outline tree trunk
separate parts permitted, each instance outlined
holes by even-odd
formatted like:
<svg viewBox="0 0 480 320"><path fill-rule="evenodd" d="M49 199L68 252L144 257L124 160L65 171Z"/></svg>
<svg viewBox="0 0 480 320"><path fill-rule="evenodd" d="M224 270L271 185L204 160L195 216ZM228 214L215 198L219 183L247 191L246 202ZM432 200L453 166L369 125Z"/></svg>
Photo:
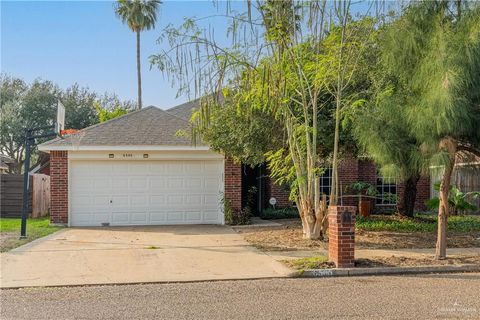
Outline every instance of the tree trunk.
<svg viewBox="0 0 480 320"><path fill-rule="evenodd" d="M141 78L141 70L140 51L140 31L137 31L136 33L137 45L137 70L138 90L138 103L137 108L140 110L142 107L142 97Z"/></svg>
<svg viewBox="0 0 480 320"><path fill-rule="evenodd" d="M311 208L308 206L300 206L300 214L302 222L303 234L303 238L307 239L312 240L324 239L328 225L327 215L328 212L326 196L323 196L321 200L320 199L315 203L315 208Z"/></svg>
<svg viewBox="0 0 480 320"><path fill-rule="evenodd" d="M399 215L407 217L414 217L414 209L417 191L417 184L421 176L417 174L411 176L405 181L404 188L404 192L397 205L397 210Z"/></svg>
<svg viewBox="0 0 480 320"><path fill-rule="evenodd" d="M330 201L330 205L337 205L339 191L338 188L338 148L339 142L340 120L340 106L341 92L337 92L337 98L335 116L335 126L334 141L334 145L332 165L332 175L331 184Z"/></svg>
<svg viewBox="0 0 480 320"><path fill-rule="evenodd" d="M447 138L441 141L440 148L443 150L447 151L449 155L449 162L445 165L445 169L441 181L439 193L439 208L438 215L437 238L435 257L438 260L446 258L446 232L449 209L449 204L448 200L449 196L449 189L453 170L455 162L455 156L457 145L456 141L450 138Z"/></svg>

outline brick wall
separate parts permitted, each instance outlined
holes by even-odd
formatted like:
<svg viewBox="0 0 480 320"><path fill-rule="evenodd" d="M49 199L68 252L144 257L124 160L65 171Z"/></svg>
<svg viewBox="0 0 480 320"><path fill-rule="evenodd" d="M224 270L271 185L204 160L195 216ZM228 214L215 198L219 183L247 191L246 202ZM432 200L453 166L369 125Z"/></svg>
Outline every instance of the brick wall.
<svg viewBox="0 0 480 320"><path fill-rule="evenodd" d="M428 176L422 176L418 182L417 185L417 195L415 205L416 210L427 210L427 208L425 202L431 197L430 192L430 177Z"/></svg>
<svg viewBox="0 0 480 320"><path fill-rule="evenodd" d="M64 224L68 223L68 151L51 151L50 158L50 181L51 203L51 223Z"/></svg>
<svg viewBox="0 0 480 320"><path fill-rule="evenodd" d="M369 183L375 186L377 183L377 167L371 160L360 160L353 158L346 158L341 161L339 165L339 182L341 189L343 195L352 195L356 193L351 190L350 185L355 182L360 181ZM417 185L417 197L415 205L415 210L426 211L425 201L430 198L430 178L427 176L423 176L419 181ZM284 207L290 205L290 202L288 201L289 191L276 185L272 180L268 178L267 185L266 195L268 199L272 196L276 198L279 207ZM358 199L353 197L345 197L340 204L347 206L358 206ZM397 184L397 196L401 197L403 193L403 184Z"/></svg>
<svg viewBox="0 0 480 320"><path fill-rule="evenodd" d="M233 159L227 157L225 158L224 187L224 195L226 199L229 199L233 210L237 212L241 210L242 200L242 171L241 164L234 163Z"/></svg>
<svg viewBox="0 0 480 320"><path fill-rule="evenodd" d="M359 164L359 174L358 181L361 181L369 183L375 186L377 183L377 168L375 164L371 161L365 160L358 160Z"/></svg>
<svg viewBox="0 0 480 320"><path fill-rule="evenodd" d="M289 190L275 184L273 180L269 178L267 178L266 189L266 193L267 203L271 197L273 197L277 200L277 204L275 206L278 208L283 208L292 206L292 202L290 201L289 200L289 194L290 194Z"/></svg>

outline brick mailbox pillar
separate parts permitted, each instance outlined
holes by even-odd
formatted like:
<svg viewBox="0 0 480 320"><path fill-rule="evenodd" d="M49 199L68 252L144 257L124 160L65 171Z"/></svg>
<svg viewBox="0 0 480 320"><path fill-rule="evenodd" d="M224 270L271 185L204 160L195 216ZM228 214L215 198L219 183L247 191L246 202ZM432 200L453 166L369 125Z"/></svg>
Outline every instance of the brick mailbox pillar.
<svg viewBox="0 0 480 320"><path fill-rule="evenodd" d="M345 268L354 267L355 234L355 220L356 206L330 206L329 209L329 260L335 263L337 268Z"/></svg>

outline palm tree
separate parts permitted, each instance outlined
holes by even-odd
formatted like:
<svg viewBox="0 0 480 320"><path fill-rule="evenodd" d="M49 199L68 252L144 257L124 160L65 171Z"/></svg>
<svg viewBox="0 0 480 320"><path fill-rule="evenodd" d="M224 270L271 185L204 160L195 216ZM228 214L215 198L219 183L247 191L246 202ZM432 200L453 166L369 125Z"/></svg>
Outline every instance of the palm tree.
<svg viewBox="0 0 480 320"><path fill-rule="evenodd" d="M115 6L116 15L121 19L123 23L126 23L131 30L136 33L137 47L137 70L138 92L138 109L142 108L141 72L140 55L140 32L144 30L149 30L154 28L157 17L157 10L162 1L157 0L118 0Z"/></svg>

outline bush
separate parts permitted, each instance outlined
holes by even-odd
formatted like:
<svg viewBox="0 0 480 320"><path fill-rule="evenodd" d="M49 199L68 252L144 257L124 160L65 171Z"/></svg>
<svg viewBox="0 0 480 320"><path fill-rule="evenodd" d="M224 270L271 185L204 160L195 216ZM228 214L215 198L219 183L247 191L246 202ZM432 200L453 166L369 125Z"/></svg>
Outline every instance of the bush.
<svg viewBox="0 0 480 320"><path fill-rule="evenodd" d="M278 219L295 218L299 218L299 213L297 207L277 208L269 207L269 208L262 210L264 211L260 213L260 218L265 219Z"/></svg>
<svg viewBox="0 0 480 320"><path fill-rule="evenodd" d="M251 211L250 207L246 207L241 210L237 212L232 208L230 200L224 197L223 196L222 201L222 202L224 206L224 211L225 223L228 225L245 225L250 223Z"/></svg>
<svg viewBox="0 0 480 320"><path fill-rule="evenodd" d="M436 232L437 228L437 215L432 215L420 214L416 213L414 218L408 218L400 217L395 215L387 216L374 215L366 218L360 217L356 217L356 226L358 230L373 231L413 232ZM475 232L480 231L480 217L476 216L450 216L448 219L447 230L453 232Z"/></svg>
<svg viewBox="0 0 480 320"><path fill-rule="evenodd" d="M229 199L228 199L223 196L222 198L222 202L224 207L224 213L225 223L228 225L232 225L234 221L234 212L232 206L231 208L231 203Z"/></svg>

